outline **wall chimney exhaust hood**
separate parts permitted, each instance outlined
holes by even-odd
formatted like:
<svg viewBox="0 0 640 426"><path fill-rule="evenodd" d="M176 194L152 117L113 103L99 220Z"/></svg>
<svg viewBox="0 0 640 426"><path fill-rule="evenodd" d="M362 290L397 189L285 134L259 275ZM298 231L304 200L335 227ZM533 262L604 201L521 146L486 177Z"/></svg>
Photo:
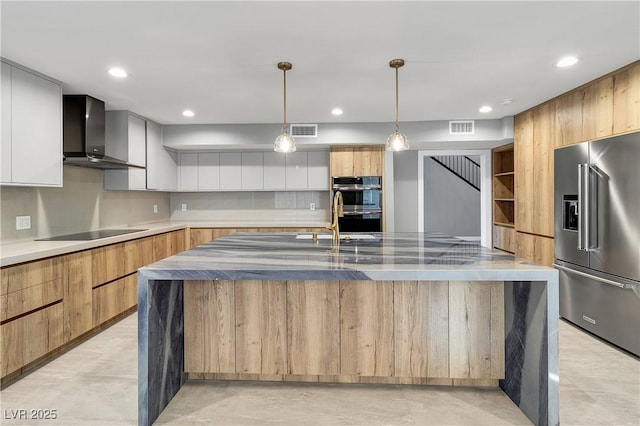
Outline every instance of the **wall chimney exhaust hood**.
<svg viewBox="0 0 640 426"><path fill-rule="evenodd" d="M103 101L87 95L64 95L63 100L63 142L64 164L83 167L102 169L114 169L145 168L140 166L131 164L124 160L108 156L109 152L105 144L105 105Z"/></svg>

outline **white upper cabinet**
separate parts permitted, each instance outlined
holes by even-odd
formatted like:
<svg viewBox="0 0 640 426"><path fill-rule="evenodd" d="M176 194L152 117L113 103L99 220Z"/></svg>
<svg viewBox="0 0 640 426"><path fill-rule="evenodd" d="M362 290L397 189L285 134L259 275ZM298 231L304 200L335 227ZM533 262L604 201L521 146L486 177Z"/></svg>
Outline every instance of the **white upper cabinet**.
<svg viewBox="0 0 640 426"><path fill-rule="evenodd" d="M220 190L242 190L242 174L241 170L242 162L242 158L241 153L220 153Z"/></svg>
<svg viewBox="0 0 640 426"><path fill-rule="evenodd" d="M220 189L220 153L199 153L198 156L197 172L198 180L198 190L205 191L215 191Z"/></svg>
<svg viewBox="0 0 640 426"><path fill-rule="evenodd" d="M285 155L277 152L264 152L263 155L264 161L263 174L264 190L286 190L285 175Z"/></svg>
<svg viewBox="0 0 640 426"><path fill-rule="evenodd" d="M195 153L185 152L179 154L180 191L275 191L298 190L329 190L329 151L298 152L284 154L271 151L265 152L248 151L244 152Z"/></svg>
<svg viewBox="0 0 640 426"><path fill-rule="evenodd" d="M181 191L198 191L198 153L179 153L179 187Z"/></svg>
<svg viewBox="0 0 640 426"><path fill-rule="evenodd" d="M264 174L263 152L243 152L241 155L241 174L242 190L262 190L264 186L264 179L263 172Z"/></svg>
<svg viewBox="0 0 640 426"><path fill-rule="evenodd" d="M162 145L162 141L161 126L154 122L147 120L146 125L147 156L146 159L146 185L148 190L174 191L178 189L178 154L174 151L166 150Z"/></svg>
<svg viewBox="0 0 640 426"><path fill-rule="evenodd" d="M329 155L328 151L311 151L307 153L307 188L311 190L329 190Z"/></svg>
<svg viewBox="0 0 640 426"><path fill-rule="evenodd" d="M59 84L18 67L2 62L2 113L1 174L2 184L30 186L62 186L62 90Z"/></svg>
<svg viewBox="0 0 640 426"><path fill-rule="evenodd" d="M105 119L105 142L106 154L134 165L146 167L146 120L132 114L128 111L107 111ZM123 170L105 170L105 189L112 190L147 190L146 173L145 168L131 168Z"/></svg>
<svg viewBox="0 0 640 426"><path fill-rule="evenodd" d="M307 170L308 166L307 161L307 152L294 152L285 154L285 181L286 189L307 189Z"/></svg>

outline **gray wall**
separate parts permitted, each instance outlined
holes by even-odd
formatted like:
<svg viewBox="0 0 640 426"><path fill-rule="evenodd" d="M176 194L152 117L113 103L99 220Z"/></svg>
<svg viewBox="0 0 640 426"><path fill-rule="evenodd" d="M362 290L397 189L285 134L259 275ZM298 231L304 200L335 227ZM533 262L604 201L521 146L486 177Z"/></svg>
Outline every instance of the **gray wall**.
<svg viewBox="0 0 640 426"><path fill-rule="evenodd" d="M394 193L394 222L395 232L417 232L418 228L418 199L417 195L418 191L418 151L410 150L408 151L393 153Z"/></svg>
<svg viewBox="0 0 640 426"><path fill-rule="evenodd" d="M170 216L169 193L132 191L104 191L103 186L103 171L69 166L63 166L63 188L10 187L4 186L0 188L0 203L1 217L0 242L6 243L84 231L133 225L168 220ZM15 218L19 215L31 215L31 230L15 231ZM158 205L158 213L153 213L153 205Z"/></svg>
<svg viewBox="0 0 640 426"><path fill-rule="evenodd" d="M424 157L424 232L439 232L455 236L467 236L480 237L481 230L480 211L480 191L476 190L434 161L429 157ZM474 161L479 162L479 157L471 157Z"/></svg>

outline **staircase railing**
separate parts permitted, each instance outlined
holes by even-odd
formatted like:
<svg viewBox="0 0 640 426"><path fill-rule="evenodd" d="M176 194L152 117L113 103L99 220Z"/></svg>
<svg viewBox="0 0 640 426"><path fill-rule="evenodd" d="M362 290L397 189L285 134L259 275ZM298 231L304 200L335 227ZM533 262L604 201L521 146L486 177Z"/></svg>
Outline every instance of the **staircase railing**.
<svg viewBox="0 0 640 426"><path fill-rule="evenodd" d="M432 159L478 191L480 190L480 165L470 158L466 156L458 155L449 155L447 156L431 156Z"/></svg>

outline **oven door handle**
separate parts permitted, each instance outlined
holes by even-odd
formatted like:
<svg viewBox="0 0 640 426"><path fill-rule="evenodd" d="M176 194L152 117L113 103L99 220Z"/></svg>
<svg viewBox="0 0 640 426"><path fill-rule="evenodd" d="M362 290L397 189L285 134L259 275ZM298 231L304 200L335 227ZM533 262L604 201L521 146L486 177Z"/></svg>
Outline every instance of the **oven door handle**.
<svg viewBox="0 0 640 426"><path fill-rule="evenodd" d="M345 211L343 212L345 216L356 216L373 215L380 214L383 212L380 210L369 210L367 211Z"/></svg>

